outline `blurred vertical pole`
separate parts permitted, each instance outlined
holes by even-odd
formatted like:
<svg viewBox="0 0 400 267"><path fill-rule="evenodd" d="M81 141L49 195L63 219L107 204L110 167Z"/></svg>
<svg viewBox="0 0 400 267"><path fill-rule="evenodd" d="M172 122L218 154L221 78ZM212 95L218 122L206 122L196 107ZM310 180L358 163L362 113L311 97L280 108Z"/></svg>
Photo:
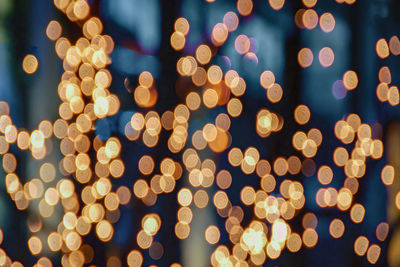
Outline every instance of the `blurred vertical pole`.
<svg viewBox="0 0 400 267"><path fill-rule="evenodd" d="M210 202L206 208L200 209L196 207L193 209L193 220L191 224L191 232L189 238L183 241L182 252L182 266L201 267L205 267L210 266L210 258L212 251L212 246L206 243L205 238L205 230L209 225L214 224L215 218L214 219L215 213L212 206L212 198L210 198ZM210 196L213 194L208 190Z"/></svg>
<svg viewBox="0 0 400 267"><path fill-rule="evenodd" d="M10 115L15 125L20 126L23 119L23 105L20 104L22 98L19 85L22 84L19 73L22 72L21 64L14 64L15 61L21 57L17 45L24 47L27 45L21 42L16 44L15 40L25 32L15 31L24 24L26 16L21 16L17 22L14 18L23 12L14 1L5 0L0 2L0 95L0 100L8 102L10 109ZM24 263L26 258L21 247L28 247L13 240L24 240L26 232L22 221L25 221L23 213L19 212L7 191L5 184L5 173L1 168L0 175L2 178L0 186L0 209L1 213L0 222L0 227L4 234L4 240L1 245L6 248L9 256L13 259L19 259ZM11 145L10 149L15 155L19 164L16 174L20 175L22 153L17 153Z"/></svg>
<svg viewBox="0 0 400 267"><path fill-rule="evenodd" d="M179 17L181 4L181 0L172 0L166 1L160 0L161 12L161 46L158 52L158 56L161 63L161 68L160 77L158 83L158 92L159 96L157 108L160 113L168 110L172 110L176 104L177 100L175 89L176 81L178 77L176 70L176 63L180 54L173 50L170 44L170 37L174 30L174 26L175 20ZM157 204L160 208L160 215L163 219L162 224L162 228L159 234L161 240L164 247L164 263L169 264L180 261L180 253L179 242L174 232L176 221L176 215L178 207L176 196L171 194L159 196ZM168 137L164 132L159 141L164 147L157 146L157 151L155 154L160 160L168 155L168 149L167 145ZM180 182L183 178L177 182L175 191L179 191Z"/></svg>
<svg viewBox="0 0 400 267"><path fill-rule="evenodd" d="M350 111L360 115L362 121L370 124L376 121L382 122L386 118L379 118L379 110L380 104L377 99L375 90L378 84L378 72L383 63L376 54L375 45L379 38L385 37L385 27L386 23L382 23L384 19L388 16L389 8L389 0L374 1L370 0L368 1L357 1L354 11L349 12L350 25L353 36L351 44L351 64L350 69L356 70L359 80L358 88L353 92L351 100ZM374 230L379 223L388 219L388 214L382 205L391 205L386 201L390 200L390 193L385 190L380 195L371 195L370 191L372 187L384 188L385 186L377 179L376 175L381 172L379 161L370 161L366 170L365 181L359 185L359 193L356 195L355 200L366 204L367 212L374 216L366 216L364 230L368 232ZM392 136L398 127L394 127L388 135L385 141L385 148L388 161L394 163L395 161L393 155L392 144L399 142ZM387 247L385 243L380 243L382 250L378 263L383 266L388 266ZM352 261L353 266L357 261L360 266L362 260L354 254ZM353 233L353 239L357 238L360 233L359 231ZM377 138L385 138L384 136L380 137Z"/></svg>
<svg viewBox="0 0 400 267"><path fill-rule="evenodd" d="M377 17L379 14L378 5L369 0L370 1L357 1L354 8L352 8L349 14L350 25L352 34L351 47L351 56L350 67L357 71L359 80L358 89L353 92L351 100L350 111L359 114L363 121L370 121L376 119L376 110L372 108L374 104L377 75L375 44L376 42L376 33L375 26L377 23Z"/></svg>
<svg viewBox="0 0 400 267"><path fill-rule="evenodd" d="M387 163L393 166L395 170L395 177L393 185L389 189L388 196L389 202L387 207L388 213L388 221L392 228L391 233L388 238L389 244L387 254L388 262L391 267L400 266L400 254L398 253L400 242L400 215L399 211L396 207L394 200L396 196L400 189L400 182L399 178L400 168L400 150L398 149L400 146L400 125L398 122L394 122L389 125L385 138L387 148L385 152L387 159Z"/></svg>
<svg viewBox="0 0 400 267"><path fill-rule="evenodd" d="M31 83L27 84L24 94L25 98L26 114L26 120L24 126L28 128L30 132L38 128L40 121L47 120L54 122L58 117L58 109L59 101L57 89L58 80L60 77L57 66L61 65L54 50L54 44L46 37L46 28L50 20L54 19L54 8L53 3L39 0L29 1L29 8L30 16L25 27L29 27L29 47L25 54L30 53L34 54L38 58L39 66L37 72L32 76ZM45 162L49 162L53 164L57 170L59 165L60 157L59 147L57 142L50 138L46 142L47 151L44 160L35 160L31 155L27 155L25 165L22 174L28 181L39 176L39 170L41 165ZM42 221L43 229L36 234L42 241L45 245L49 233L56 230L59 222L61 221L63 212L62 207L55 209L53 215L48 218L42 218L38 209L40 198L36 200L31 200L28 212L29 220ZM58 174L56 178L52 183L44 185L44 191L50 186L55 186L59 178ZM43 255L53 256L56 254L51 254L47 246L43 246ZM30 233L26 238L29 239Z"/></svg>
<svg viewBox="0 0 400 267"><path fill-rule="evenodd" d="M205 230L210 225L218 225L217 222L221 218L215 218L219 215L216 214L212 199L214 188L210 187L211 188L203 188L210 197L208 205L203 208L199 208L192 204L193 219L190 225L190 234L188 238L181 241L182 266L201 267L205 267L210 266L210 258L213 250L219 244L213 245L208 244L205 239ZM198 1L186 0L184 5L190 5L190 9L205 15L201 19L203 24L199 25L199 21L194 18L198 17L189 15L188 19L192 24L193 30L197 31L196 27L201 27L201 32L207 32L206 22L209 16L207 6L211 4L202 1ZM191 114L191 120L195 121L190 126L189 132L194 132L194 130L202 124L206 124L215 111L207 109L200 109ZM218 159L221 155L214 153L208 149L205 150L199 153L200 160L210 159L217 163ZM190 184L187 178L188 174L186 174L183 186L191 188L193 193L197 192ZM201 92L202 88L197 89ZM218 8L217 6L213 8Z"/></svg>
<svg viewBox="0 0 400 267"><path fill-rule="evenodd" d="M374 72L375 58L376 56L374 42L374 22L375 18L371 9L372 1L358 1L354 7L351 7L351 11L348 11L348 16L351 33L350 52L350 64L349 69L356 70L359 80L358 88L350 96L350 105L348 106L349 112L358 114L363 122L368 122L375 118L373 97L375 97L374 88L376 82L377 72ZM362 203L365 201L368 188L366 180L359 186L358 194L354 195L354 201ZM357 255L353 255L351 261L352 266L362 266L362 260ZM355 240L361 234L360 230L352 232L352 240ZM371 176L371 169L367 168L366 177Z"/></svg>
<svg viewBox="0 0 400 267"><path fill-rule="evenodd" d="M387 262L389 266L394 267L400 266L400 256L399 252L400 242L400 213L395 201L397 195L400 191L400 149L400 125L397 119L395 122L391 121L389 125L383 125L385 142L385 154L387 163L393 166L395 171L394 182L388 189L387 220L390 226L389 234L383 248L385 252L384 256L387 258ZM398 31L400 24L400 18L398 15L398 11L400 7L400 2L396 0L385 0L387 17L383 16L380 25L384 30L378 38L384 38L388 40L391 36L396 35L398 36ZM391 71L394 84L398 83L400 77L397 75L400 70L400 64L396 64L394 61L393 55L390 55L388 60L383 63L388 65ZM390 119L398 118L398 114L393 114ZM380 121L389 119L381 116ZM399 63L398 58L396 62Z"/></svg>
<svg viewBox="0 0 400 267"><path fill-rule="evenodd" d="M395 170L395 177L393 185L390 187L389 196L388 218L391 228L388 238L388 248L387 255L389 266L393 267L400 266L400 254L398 253L400 245L400 213L398 208L394 204L393 198L400 192L400 152L398 148L400 147L400 124L396 122L391 124L388 129L385 143L389 148L386 153L388 163L394 166ZM389 5L389 18L391 18L390 29L390 35L398 35L398 30L400 26L400 18L397 13L400 9L400 1L392 0ZM396 64L394 69L391 67L392 75L400 72L400 64ZM397 74L395 82L399 82L399 77ZM397 58L397 63L399 63Z"/></svg>
<svg viewBox="0 0 400 267"><path fill-rule="evenodd" d="M57 94L56 72L54 67L57 63L54 50L46 36L46 27L50 19L52 3L40 1L2 1L0 7L5 14L9 8L12 13L5 21L6 29L4 33L2 42L6 50L2 63L14 62L7 67L13 71L2 71L2 75L7 75L6 79L2 80L2 86L7 86L4 91L1 87L2 100L6 100L10 105L10 112L14 123L19 129L26 128L30 131L38 128L38 123L45 119L52 121L58 114L57 101L47 101L51 99L58 99ZM27 241L32 234L28 233L28 223L33 217L37 221L41 220L38 210L38 200L32 200L29 205L28 212L18 211L15 207L15 203L9 202L13 214L1 213L11 225L11 229L5 232L8 253L13 260L17 260L26 265L33 265L33 259L28 252ZM39 167L42 162L34 160L28 152L21 152L11 146L11 152L16 155L18 164L17 172L23 184L34 178L39 176ZM22 60L28 54L33 54L38 58L39 68L37 72L31 75L26 74L22 68ZM56 215L50 221L52 229L56 228ZM47 234L38 234L42 242L46 242ZM58 162L52 157L45 160L52 161L57 166ZM47 143L51 153L52 144ZM3 196L9 198L8 193ZM43 223L45 230L47 223ZM43 254L47 254L45 248Z"/></svg>
<svg viewBox="0 0 400 267"><path fill-rule="evenodd" d="M284 108L281 113L285 116L284 126L281 132L279 132L281 140L286 140L285 136L291 136L299 129L294 120L294 109L301 103L302 85L302 73L303 71L297 60L297 55L301 48L301 29L295 26L293 30L287 37L285 47L285 58L284 79L284 83L283 87L286 95L282 101ZM306 253L300 253L298 254L288 254L288 261L284 263L294 266L302 267L310 264L307 260ZM283 155L277 155L281 152L286 153L295 152L290 142L287 142L284 148L282 142L273 142L275 155L279 156ZM293 231L301 234L303 230L301 220L305 212L300 212L300 214L293 219ZM290 13L292 18L295 18L295 12L301 8L301 1L293 1L290 5ZM300 182L303 183L303 182L300 177Z"/></svg>

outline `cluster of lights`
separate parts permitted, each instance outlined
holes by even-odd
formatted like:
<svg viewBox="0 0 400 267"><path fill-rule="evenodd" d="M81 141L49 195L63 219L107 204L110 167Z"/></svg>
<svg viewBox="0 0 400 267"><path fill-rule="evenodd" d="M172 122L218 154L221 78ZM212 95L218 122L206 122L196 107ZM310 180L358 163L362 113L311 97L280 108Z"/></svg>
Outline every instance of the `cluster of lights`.
<svg viewBox="0 0 400 267"><path fill-rule="evenodd" d="M322 132L316 128L295 132L291 138L293 148L302 154L303 159L294 155L267 160L260 157L257 147L249 147L243 151L231 145L233 138L230 133L231 119L241 116L243 107L240 97L246 93L246 82L235 70L228 70L225 74L219 66L209 64L219 48L238 27L240 17L230 10L211 30L211 44L200 44L193 55L182 56L177 62L176 69L180 76L188 78L199 90L185 91L184 102L160 114L153 110L134 113L125 127L125 136L129 141L141 142L150 148L160 145L166 145L172 154L180 153L182 160L177 162L167 156L158 162L149 155L141 156L136 166L144 177L136 180L131 188L113 186L113 180L124 176L125 166L119 155L123 149L119 138L111 137L105 141L91 136L97 120L114 115L119 111L119 98L108 91L113 77L106 68L111 62L109 56L114 46L112 37L102 34L103 25L99 18L90 16L90 7L86 0L54 0L54 5L72 21L82 25L82 37L73 44L66 37L62 37L62 27L58 21L50 21L46 30L47 37L55 43L55 51L63 63L64 72L58 87L58 94L62 102L59 107L59 118L53 123L43 120L32 133L19 129L12 123L7 103L0 101L0 147L7 191L19 210L25 210L34 202L42 218L28 221L30 233L28 244L31 255L41 255L49 252L62 252L61 265L66 266L80 266L90 263L95 256L94 248L83 238L93 230L101 242L108 242L113 239L114 225L120 218L119 206L128 204L133 196L148 206L156 205L159 194L175 192L179 207L174 233L181 240L190 236L194 207L202 209L212 204L220 217L225 218L225 230L211 224L204 230L204 240L215 247L210 259L212 266L240 266L261 265L268 259L277 259L284 249L297 253L302 247L312 248L318 243L317 216L310 212L302 216L303 232L295 233L289 223L305 205L304 186L298 181L285 178L287 174L295 176L301 173L308 178L316 174L321 187L315 194L315 200L320 208L333 207L348 213L352 222L358 224L363 221L366 211L362 204L353 202L361 178L365 175L367 158L381 159L384 148L382 140L373 137L380 126L363 123L357 114L351 114L336 123L333 133L344 145L336 148L331 158L337 167L343 168L346 178L341 188L328 187L334 178L333 168L327 165L316 166L314 159L323 140ZM242 207L232 203L226 191L231 186L233 178L229 170L219 170L216 162L209 158L201 159L199 151L209 149L215 153L228 152L228 161L232 167L239 167L244 174L256 173L259 178L259 189L246 185L239 191L242 205L254 208L254 219L247 225L242 225L245 213ZM63 158L58 167L50 162L43 162L40 168L40 178L34 178L23 184L16 173L17 159L9 150L10 145L16 143L19 149L30 151L34 159L43 161L51 152L53 136L60 140L59 145ZM153 240L163 223L158 213L144 215L136 240L138 246L156 260L163 258L164 245ZM335 29L335 18L329 11L319 16L313 8L318 0L303 0L304 7L294 14L294 23L301 29L314 30L318 25L323 32L330 33ZM154 78L149 71L139 74L137 87L133 91L133 99L139 107L149 109L156 105L158 96ZM255 130L262 139L284 128L283 116L264 108L257 112ZM398 87L391 84L391 71L385 66L379 70L379 84L376 91L378 100L397 106L400 101ZM213 109L219 105L227 110L219 114L214 122L205 124L190 136L188 131L191 115L201 108ZM259 82L271 104L280 102L284 93L282 86L278 84L272 71L266 70L259 75ZM358 236L354 242L354 252L360 256L366 256L369 263L377 263L381 249L380 244L373 244L364 236ZM186 18L177 18L170 40L171 47L178 51L184 50L190 25ZM381 39L376 42L376 54L382 59L400 54L400 41L396 35L388 41ZM142 251L132 249L123 262L113 255L107 259L107 266L141 266L144 262ZM236 53L257 60L253 40L243 33L235 38L234 46ZM306 127L312 113L305 104L295 107L293 118L297 124ZM334 63L335 55L331 47L324 47L318 53L319 64L327 69ZM357 89L358 77L356 71L348 70L343 74L341 82L347 91ZM311 49L303 47L296 56L302 69L313 65L314 55ZM342 237L346 228L342 219L334 218L329 225L329 234L334 238ZM38 68L38 59L33 55L27 55L21 64L26 74L33 74ZM62 218L53 232L43 231L43 225L58 212L60 204L63 210ZM389 187L394 182L395 168L387 164L381 171L382 182ZM237 0L237 11L242 16L249 16L254 8L252 0ZM390 226L384 221L376 227L376 238L383 243L388 234ZM0 248L0 265L23 266L18 261L13 262ZM267 0L273 10L283 9L286 0ZM42 255L37 262L37 266L53 266L50 258ZM227 231L231 246L219 244L222 232ZM170 132L167 144L158 144L161 131ZM176 190L177 179L188 180L187 186ZM400 210L400 192L395 197L395 206ZM215 184L218 189L212 195L208 189ZM343 1L335 0L339 3L353 4L355 0ZM91 148L96 152L92 159L88 153ZM80 193L74 189L78 183L82 188ZM0 231L0 245L4 233Z"/></svg>

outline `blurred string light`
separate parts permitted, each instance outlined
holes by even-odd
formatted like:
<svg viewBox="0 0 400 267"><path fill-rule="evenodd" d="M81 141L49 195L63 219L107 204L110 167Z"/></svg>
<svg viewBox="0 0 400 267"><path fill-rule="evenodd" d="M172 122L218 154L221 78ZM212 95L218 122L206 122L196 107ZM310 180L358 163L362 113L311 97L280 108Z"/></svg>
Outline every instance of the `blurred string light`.
<svg viewBox="0 0 400 267"><path fill-rule="evenodd" d="M336 207L348 215L354 224L362 223L367 210L361 203L355 203L354 199L366 170L367 158L378 160L383 156L384 146L382 141L373 137L373 127L363 122L357 114L350 114L337 122L333 130L336 137L343 145L336 147L332 153L332 159L336 166L316 165L314 159L323 141L323 135L318 128L302 128L291 136L292 147L303 156L277 157L269 160L261 158L257 147L242 149L230 146L234 137L230 134L231 118L239 117L244 112L241 97L246 91L246 81L234 70L223 71L219 65L209 65L218 47L223 46L230 34L236 31L240 20L235 11L228 11L212 29L210 38L211 44L200 44L193 55L186 55L177 60L176 69L181 76L189 77L198 90L186 93L184 102L161 114L153 110L135 112L125 127L125 136L129 141L141 142L149 148L158 147L160 133L167 130L170 134L166 145L171 153L180 153L182 160L177 162L167 156L159 161L146 154L139 159L137 168L146 178L136 180L132 188L113 186L113 180L124 176L125 164L119 156L123 148L118 137L111 137L106 140L91 136L99 119L115 115L119 111L120 103L118 97L109 91L113 75L107 70L114 45L113 38L102 33L103 25L99 18L90 16L90 6L86 0L54 0L55 6L65 14L69 20L81 25L83 35L74 44L66 37L61 37L62 27L58 21L50 21L46 29L46 36L55 43L55 51L63 63L64 72L58 87L58 94L62 102L59 107L59 118L55 122L43 121L30 133L13 125L8 104L0 101L0 147L7 191L19 210L26 210L31 203L36 203L42 219L28 224L31 235L27 241L30 253L38 257L37 266L53 266L47 253L62 251L62 266L80 266L90 263L95 255L94 248L83 238L93 230L102 243L113 240L114 225L120 218L120 205L127 205L133 197L150 206L156 205L159 194L175 193L179 207L173 232L180 240L190 237L193 205L200 209L214 204L219 216L225 219L225 229L210 224L204 231L204 238L214 249L209 262L214 266L242 266L261 265L269 259L277 259L284 249L294 253L304 248L311 248L317 245L319 237L317 230L318 218L314 213L305 213L302 218L303 231L295 232L289 224L303 208L306 200L303 183L285 178L285 174L311 176L315 174L321 186L315 194L315 201L320 208ZM156 212L144 215L136 240L139 250L133 249L124 260L111 255L107 261L107 266L140 266L144 264L143 250L148 250L150 257L156 260L163 256L163 244L153 240L162 226L162 219ZM255 216L246 214L241 206L233 204L226 190L230 188L233 178L228 170L220 169L211 158L202 159L198 152L208 148L217 154L228 150L228 162L246 174L256 173L259 177L259 189L246 184L240 191L240 199L243 205L252 207ZM335 29L335 16L328 12L318 15L314 8L318 0L302 0L304 7L295 13L294 22L300 28L312 30L319 26L326 34ZM34 159L42 161L39 178L34 178L23 184L16 173L17 159L8 149L15 143L22 150L29 150ZM137 86L133 91L134 100L140 108L151 108L157 105L157 87L152 73L145 71L139 75ZM257 112L255 130L262 139L283 130L285 122L282 115L263 108ZM380 84L376 88L377 99L394 106L400 103L398 87L392 84L390 68L383 66L378 73ZM334 64L335 54L329 46L315 52L305 47L298 52L297 59L301 68L309 68L317 59L322 67L328 68ZM259 82L271 104L280 102L285 92L272 71L266 70L260 74ZM190 136L188 131L191 114L203 106L211 110L221 105L227 109ZM376 263L380 257L381 245L372 243L365 235L354 239L354 254L366 257L370 263ZM174 50L184 50L190 25L186 17L176 19L170 43ZM396 35L389 40L379 39L376 44L376 55L382 59L400 54L400 41ZM240 34L235 38L234 47L239 55L257 57L252 48L252 41L246 34ZM56 229L49 233L42 232L42 220L50 218L61 205L64 213ZM338 82L348 91L356 90L359 82L357 72L348 69ZM295 107L293 118L298 125L307 125L312 114L306 104ZM53 145L53 136L60 140L60 148L63 158L58 166L45 161ZM329 225L329 234L334 238L342 238L348 226L339 218L334 218ZM34 74L40 65L35 55L26 55L21 66L27 74ZM394 166L385 165L381 172L382 183L391 186L396 175ZM240 16L249 16L253 10L253 2L249 0L238 0L236 7ZM342 167L347 177L339 189L330 185L335 178L334 170ZM377 240L382 242L388 237L389 225L383 221L376 229ZM22 266L18 261L13 261L0 248L0 265ZM267 0L270 7L277 12L285 6L285 0ZM175 182L180 179L188 179L190 186L178 189ZM221 234L224 230L228 233L230 245L220 243ZM400 192L392 200L400 211ZM213 195L207 189L215 184L218 189ZM335 1L341 4L353 4L355 0ZM88 153L92 147L97 154L92 159ZM0 245L7 235L0 230ZM245 226L243 220L245 216L253 219ZM75 190L78 184L84 188L80 192ZM174 262L173 267L182 266Z"/></svg>

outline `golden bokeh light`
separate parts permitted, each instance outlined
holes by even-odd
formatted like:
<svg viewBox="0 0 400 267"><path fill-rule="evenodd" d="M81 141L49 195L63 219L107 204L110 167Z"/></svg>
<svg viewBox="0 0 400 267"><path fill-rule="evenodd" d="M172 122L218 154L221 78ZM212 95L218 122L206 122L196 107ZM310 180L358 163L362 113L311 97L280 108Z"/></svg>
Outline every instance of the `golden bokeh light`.
<svg viewBox="0 0 400 267"><path fill-rule="evenodd" d="M298 61L301 67L304 68L310 67L313 61L314 57L313 53L312 53L311 49L307 48L304 48L300 50L298 54Z"/></svg>
<svg viewBox="0 0 400 267"><path fill-rule="evenodd" d="M229 32L232 32L236 30L238 26L239 22L239 19L235 12L230 11L226 13L223 18L223 22L226 26L227 27Z"/></svg>
<svg viewBox="0 0 400 267"><path fill-rule="evenodd" d="M49 39L53 41L57 40L61 35L62 33L62 28L59 22L54 20L50 21L46 29L46 34Z"/></svg>
<svg viewBox="0 0 400 267"><path fill-rule="evenodd" d="M183 33L175 31L171 36L170 41L172 47L176 50L182 50L184 48L186 41L185 37Z"/></svg>
<svg viewBox="0 0 400 267"><path fill-rule="evenodd" d="M250 15L253 9L253 1L251 0L238 0L237 3L237 9L241 16L246 16Z"/></svg>
<svg viewBox="0 0 400 267"><path fill-rule="evenodd" d="M275 74L274 76L273 72L266 70L268 71L264 71L260 76L260 83L261 85L264 89L268 89L272 87L272 86L275 82Z"/></svg>
<svg viewBox="0 0 400 267"><path fill-rule="evenodd" d="M333 31L335 27L335 23L336 24L334 16L331 13L327 12L323 14L320 17L319 21L320 27L324 32L328 33Z"/></svg>
<svg viewBox="0 0 400 267"><path fill-rule="evenodd" d="M395 171L394 167L390 165L386 165L382 170L381 175L382 182L386 185L392 185L394 181L395 175Z"/></svg>
<svg viewBox="0 0 400 267"><path fill-rule="evenodd" d="M376 52L379 57L383 59L388 57L389 55L389 48L388 44L386 40L382 38L383 39L379 39L376 44Z"/></svg>
<svg viewBox="0 0 400 267"><path fill-rule="evenodd" d="M278 10L282 9L285 3L285 0L268 0L270 5L272 9L277 10Z"/></svg>
<svg viewBox="0 0 400 267"><path fill-rule="evenodd" d="M303 3L306 7L311 8L315 6L317 2L317 0L302 0Z"/></svg>
<svg viewBox="0 0 400 267"><path fill-rule="evenodd" d="M219 239L220 239L220 235L219 228L214 225L209 225L211 226L208 226L205 232L205 238L207 242L211 244L215 244L218 243Z"/></svg>
<svg viewBox="0 0 400 267"><path fill-rule="evenodd" d="M333 50L329 47L325 47L321 49L319 53L319 61L322 66L326 68L331 66L333 64L334 60L334 54Z"/></svg>
<svg viewBox="0 0 400 267"><path fill-rule="evenodd" d="M22 65L23 70L28 74L32 74L35 73L38 68L39 63L38 62L37 58L33 55L31 54L29 54L24 57Z"/></svg>
<svg viewBox="0 0 400 267"><path fill-rule="evenodd" d="M210 49L209 46L202 44L196 50L196 58L199 63L203 65L206 64L207 64L210 62L212 54Z"/></svg>
<svg viewBox="0 0 400 267"><path fill-rule="evenodd" d="M343 76L343 83L346 89L349 90L353 90L357 87L358 83L358 77L356 73L357 72L351 71L347 71Z"/></svg>
<svg viewBox="0 0 400 267"><path fill-rule="evenodd" d="M303 125L307 123L308 123L309 119L310 119L311 113L309 109L306 105L300 105L298 106L297 106L294 113L294 117L297 123Z"/></svg>
<svg viewBox="0 0 400 267"><path fill-rule="evenodd" d="M354 249L355 253L359 256L364 256L367 251L369 244L369 240L364 236L360 236L355 240L354 245Z"/></svg>
<svg viewBox="0 0 400 267"><path fill-rule="evenodd" d="M306 9L302 15L302 23L305 28L311 30L315 28L318 24L318 15L316 11L312 9Z"/></svg>
<svg viewBox="0 0 400 267"><path fill-rule="evenodd" d="M180 17L175 22L175 23L174 27L176 32L180 32L181 33L185 36L188 34L190 27L190 26L186 18Z"/></svg>
<svg viewBox="0 0 400 267"><path fill-rule="evenodd" d="M329 233L330 233L332 237L336 238L340 238L343 234L345 229L345 225L344 224L340 219L335 219L331 221L329 228Z"/></svg>
<svg viewBox="0 0 400 267"><path fill-rule="evenodd" d="M356 223L361 223L363 221L365 213L365 209L363 205L359 204L354 204L352 208L351 207L350 216L352 221Z"/></svg>
<svg viewBox="0 0 400 267"><path fill-rule="evenodd" d="M367 259L369 263L374 264L377 262L380 256L381 251L381 247L380 246L376 244L372 244L368 249L367 252Z"/></svg>
<svg viewBox="0 0 400 267"><path fill-rule="evenodd" d="M281 86L277 83L274 83L267 91L267 97L270 102L275 103L279 102L282 98L283 94L283 90Z"/></svg>
<svg viewBox="0 0 400 267"><path fill-rule="evenodd" d="M313 229L311 228L307 228L303 233L302 240L305 246L309 247L313 247L317 244L318 240L318 236L317 232Z"/></svg>
<svg viewBox="0 0 400 267"><path fill-rule="evenodd" d="M217 23L214 27L212 31L212 36L211 34L213 44L216 46L220 46L223 45L226 40L228 36L228 30L227 26L223 23ZM245 1L247 0L243 0L241 1Z"/></svg>
<svg viewBox="0 0 400 267"><path fill-rule="evenodd" d="M238 53L242 55L248 52L250 48L251 42L250 44L250 39L245 35L241 34L243 35L239 35L235 40L235 48Z"/></svg>

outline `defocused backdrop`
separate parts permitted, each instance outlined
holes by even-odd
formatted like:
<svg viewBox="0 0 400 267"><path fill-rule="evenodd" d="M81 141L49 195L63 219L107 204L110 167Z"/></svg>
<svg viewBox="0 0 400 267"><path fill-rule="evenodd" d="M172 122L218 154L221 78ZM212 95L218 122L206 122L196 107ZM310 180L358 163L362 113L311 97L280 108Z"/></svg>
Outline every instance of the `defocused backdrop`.
<svg viewBox="0 0 400 267"><path fill-rule="evenodd" d="M400 81L399 0L74 0L0 0L0 152L2 159L0 191L0 266L196 266L400 266L400 117L398 85Z"/></svg>

